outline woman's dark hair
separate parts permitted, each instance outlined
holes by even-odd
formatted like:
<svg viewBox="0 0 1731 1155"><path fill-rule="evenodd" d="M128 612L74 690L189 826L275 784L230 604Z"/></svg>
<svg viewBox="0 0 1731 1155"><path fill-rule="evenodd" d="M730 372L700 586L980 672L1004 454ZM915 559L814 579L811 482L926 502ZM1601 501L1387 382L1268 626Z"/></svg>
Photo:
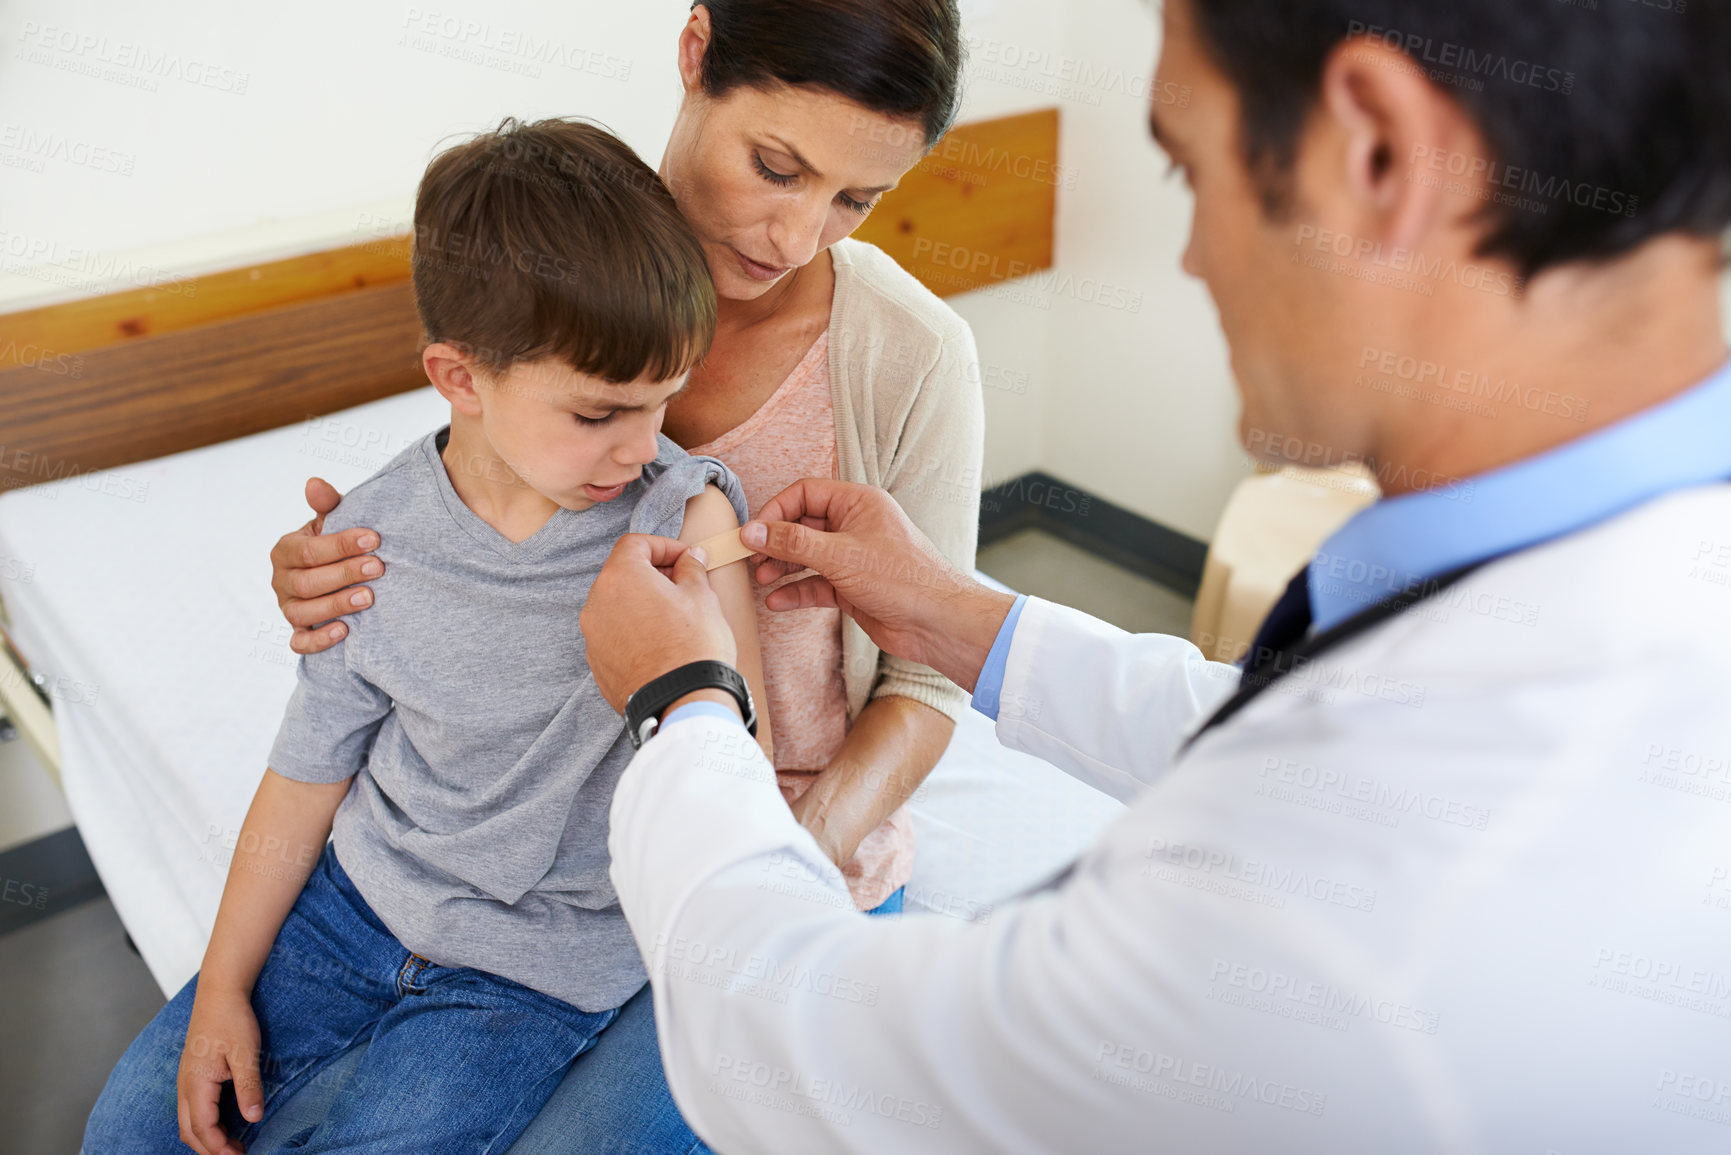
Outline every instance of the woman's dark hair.
<svg viewBox="0 0 1731 1155"><path fill-rule="evenodd" d="M741 86L762 87L774 84L829 90L877 113L920 122L928 148L947 132L958 114L963 53L960 17L955 0L699 0L710 16L712 35L701 69L704 93L717 98Z"/></svg>
<svg viewBox="0 0 1731 1155"><path fill-rule="evenodd" d="M1465 107L1484 135L1508 199L1486 203L1481 254L1505 256L1527 276L1562 262L1613 258L1669 231L1715 236L1731 225L1731 11L1719 0L1600 0L1593 4L1559 0L1185 0L1196 21L1201 43L1241 97L1245 155L1271 212L1284 207L1299 134L1318 98L1324 64L1343 41L1364 37L1398 49L1437 86ZM1476 177L1488 167L1467 165ZM1407 168L1412 157L1390 161Z"/></svg>
<svg viewBox="0 0 1731 1155"><path fill-rule="evenodd" d="M551 355L582 373L617 383L672 379L694 366L710 348L718 304L702 248L658 175L624 143L601 127L573 119L550 119L526 123L507 117L496 130L478 135L434 157L418 186L411 281L427 341L457 343L494 371Z"/></svg>

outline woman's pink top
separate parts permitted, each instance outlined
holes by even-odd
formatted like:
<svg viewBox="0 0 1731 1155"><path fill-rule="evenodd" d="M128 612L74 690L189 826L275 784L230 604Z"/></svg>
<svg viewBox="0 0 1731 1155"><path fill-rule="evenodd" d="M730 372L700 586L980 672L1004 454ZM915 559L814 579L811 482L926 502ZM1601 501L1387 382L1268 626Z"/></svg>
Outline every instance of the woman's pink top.
<svg viewBox="0 0 1731 1155"><path fill-rule="evenodd" d="M754 588L767 703L778 783L789 802L801 796L838 750L850 726L843 678L840 611L834 608L813 608L777 613L765 608L766 593L796 576L775 585ZM720 458L739 476L752 515L800 477L837 477L837 453L826 330L764 405L742 424L704 445L688 447L690 452ZM868 835L843 871L856 904L862 911L879 905L910 878L914 852L913 825L903 806Z"/></svg>

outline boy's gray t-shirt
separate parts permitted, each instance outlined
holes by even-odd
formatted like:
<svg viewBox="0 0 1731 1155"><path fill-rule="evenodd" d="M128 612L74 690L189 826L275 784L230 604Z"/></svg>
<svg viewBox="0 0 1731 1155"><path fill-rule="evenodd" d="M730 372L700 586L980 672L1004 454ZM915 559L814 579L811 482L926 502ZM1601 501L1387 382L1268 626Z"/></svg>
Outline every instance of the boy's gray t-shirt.
<svg viewBox="0 0 1731 1155"><path fill-rule="evenodd" d="M514 544L461 502L440 459L448 426L420 440L352 490L325 522L326 533L362 525L379 531L386 574L373 582L374 607L348 618L348 637L320 654L305 657L268 765L291 780L328 783L355 776L333 822L337 858L375 913L405 948L439 964L485 969L593 1012L621 1005L647 978L609 878L606 826L613 789L632 752L619 715L595 689L577 619L594 579L618 538L628 531L677 536L687 500L713 482L727 494L742 522L747 511L739 480L716 459L691 456L662 436L657 458L620 497L581 512L561 509L532 537Z"/></svg>

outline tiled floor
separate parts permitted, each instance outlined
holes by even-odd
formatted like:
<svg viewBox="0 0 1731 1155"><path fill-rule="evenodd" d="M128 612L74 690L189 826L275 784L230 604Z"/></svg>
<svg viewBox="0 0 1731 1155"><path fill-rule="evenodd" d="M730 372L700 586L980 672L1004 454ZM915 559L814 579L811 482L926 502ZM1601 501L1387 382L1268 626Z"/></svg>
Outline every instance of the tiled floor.
<svg viewBox="0 0 1731 1155"><path fill-rule="evenodd" d="M70 1155L78 1151L83 1122L120 1053L165 1000L141 960L124 945L122 927L109 901L101 898L0 938L0 1155ZM979 568L1017 590L1075 606L1133 632L1188 633L1192 603L1162 586L1037 530L1023 531L979 551Z"/></svg>
<svg viewBox="0 0 1731 1155"><path fill-rule="evenodd" d="M105 898L82 904L0 938L0 1151L20 1155L74 1155L79 1150L84 1121L120 1054L165 1001L142 961L125 945L123 929L109 901Z"/></svg>
<svg viewBox="0 0 1731 1155"><path fill-rule="evenodd" d="M1072 606L1127 630L1140 633L1159 632L1188 637L1193 605L1192 601L1153 581L1119 567L1038 529L1023 530L978 551L977 568L1018 591Z"/></svg>

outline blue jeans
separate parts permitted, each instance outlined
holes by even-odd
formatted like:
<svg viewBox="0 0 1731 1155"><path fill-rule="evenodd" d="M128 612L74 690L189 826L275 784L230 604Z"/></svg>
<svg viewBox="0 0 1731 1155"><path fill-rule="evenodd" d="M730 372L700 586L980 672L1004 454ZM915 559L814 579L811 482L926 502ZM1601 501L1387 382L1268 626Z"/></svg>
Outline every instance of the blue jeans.
<svg viewBox="0 0 1731 1155"><path fill-rule="evenodd" d="M683 1121L666 1084L658 1048L651 990L647 985L621 1007L615 1020L570 1068L534 1120L508 1149L508 1155L577 1155L594 1152L628 1155L709 1155L709 1150ZM248 1155L291 1149L295 1136L317 1126L345 1090L349 1077L369 1050L364 1041L329 1066L317 1079L307 1084L266 1123ZM869 913L876 916L900 914L905 894L900 889ZM103 1149L91 1145L87 1155L98 1155Z"/></svg>
<svg viewBox="0 0 1731 1155"><path fill-rule="evenodd" d="M531 1125L509 1150L508 1155L582 1155L596 1151L636 1155L711 1155L709 1150L686 1124L675 1105L665 1079L658 1048L651 990L647 985L621 1007L619 1018L603 1035L593 1051L575 1064ZM903 906L904 887L868 913L874 916L900 914Z"/></svg>
<svg viewBox="0 0 1731 1155"><path fill-rule="evenodd" d="M327 846L271 949L251 996L261 1035L260 1064L267 1124L248 1124L238 1113L231 1085L224 1086L221 1114L224 1129L256 1155L272 1150L369 1152L378 1155L504 1151L534 1119L579 1055L591 1048L618 1015L617 1008L591 1014L510 980L477 970L439 966L405 950L370 909ZM84 1147L88 1155L185 1152L179 1139L176 1081L197 984L196 975L142 1031L112 1073L87 1124ZM294 1118L294 1131L260 1142L261 1133L300 1093L316 1091L324 1105L316 1119ZM332 1063L347 1058L340 1081Z"/></svg>
<svg viewBox="0 0 1731 1155"><path fill-rule="evenodd" d="M624 1004L588 1050L539 1098L539 1112L508 1148L508 1155L575 1155L591 1152L631 1155L709 1155L709 1150L683 1121L666 1084L657 1043L651 989L646 986ZM253 1141L233 1107L232 1092L225 1090L225 1126L233 1118L250 1155L289 1150L303 1152L321 1148L295 1146L309 1135L321 1136L320 1122L365 1092L351 1082L364 1066L373 1067L372 1053L380 1044L362 1036L320 1071L277 1099L268 1098L272 1086L266 1077L267 1117ZM186 1007L166 1030L172 1033L172 1054L164 1064L170 1145L144 1147L112 1145L106 1136L117 1133L128 1106L118 1101L110 1107L117 1119L98 1132L95 1127L120 1077L120 1069L111 1077L85 1139L86 1155L143 1150L185 1152L176 1139L174 1084L196 977L148 1028L121 1061L124 1069L144 1040L183 998ZM869 915L892 915L902 912L904 892L899 889ZM444 1148L408 1145L404 1149L434 1151ZM484 1150L507 1151L504 1141ZM327 848L331 866L341 872ZM395 1152L396 1147L368 1149Z"/></svg>

